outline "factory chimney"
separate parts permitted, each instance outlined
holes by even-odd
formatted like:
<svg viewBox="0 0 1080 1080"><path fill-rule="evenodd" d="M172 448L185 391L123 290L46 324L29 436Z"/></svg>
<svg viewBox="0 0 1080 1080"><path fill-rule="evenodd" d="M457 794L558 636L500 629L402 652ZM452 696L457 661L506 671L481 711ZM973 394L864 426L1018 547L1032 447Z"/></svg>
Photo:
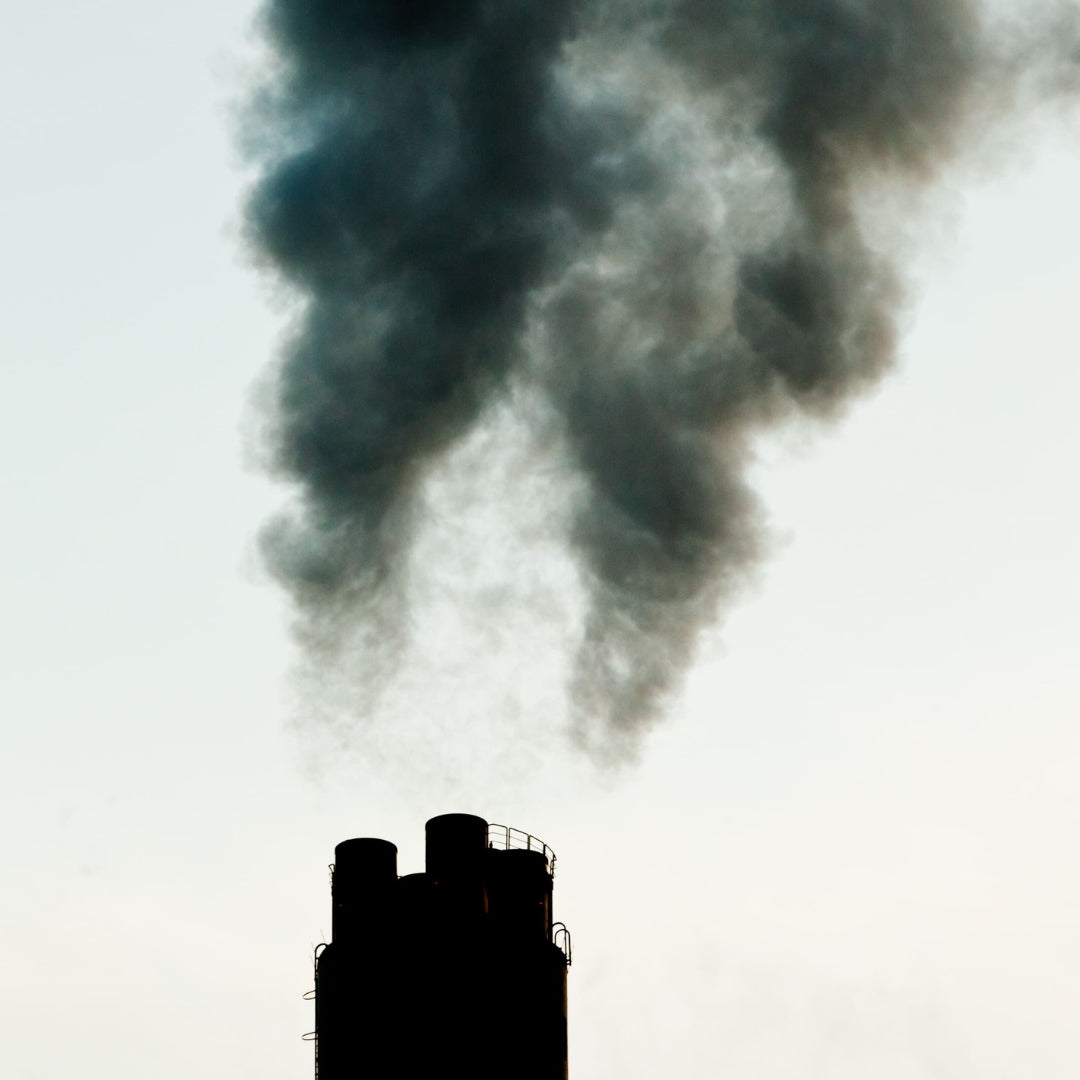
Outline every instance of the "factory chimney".
<svg viewBox="0 0 1080 1080"><path fill-rule="evenodd" d="M463 813L434 817L426 823L426 872L397 876L397 848L388 841L370 838L349 839L337 845L332 870L332 942L317 949L315 972L315 1073L317 1080L348 1080L466 1075L476 1080L567 1080L566 972L570 962L570 938L563 923L553 923L551 902L555 855L545 844L525 832Z"/></svg>

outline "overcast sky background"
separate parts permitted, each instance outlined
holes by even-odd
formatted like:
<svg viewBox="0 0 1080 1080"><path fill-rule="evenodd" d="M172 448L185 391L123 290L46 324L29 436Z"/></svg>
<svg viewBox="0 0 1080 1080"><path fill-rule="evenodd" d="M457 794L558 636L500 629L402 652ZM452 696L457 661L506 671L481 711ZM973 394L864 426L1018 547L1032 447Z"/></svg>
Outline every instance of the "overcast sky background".
<svg viewBox="0 0 1080 1080"><path fill-rule="evenodd" d="M259 571L253 536L284 496L251 465L252 389L284 322L280 303L249 268L236 232L245 175L235 147L235 107L251 60L249 3L60 3L10 12L0 46L5 146L0 374L2 811L5 827L0 1069L17 1080L309 1077L311 950L329 927L328 865L336 841L361 834L397 842L403 871L421 869L424 819L460 809L536 832L559 853L554 910L575 935L570 987L571 1071L576 1078L1073 1080L1080 1072L1080 857L1077 798L1080 606L1076 311L1080 285L1080 134L1051 109L1031 117L987 174L968 160L947 176L936 212L916 233L910 270L916 285L898 371L836 427L792 430L764 441L755 474L771 523L773 554L703 650L682 697L632 768L605 774L572 752L561 735L551 642L453 622L454 589L503 589L529 512L507 465L504 492L467 521L444 512L428 543L446 549L442 636L400 697L401 727L355 738L347 751L298 723L285 599ZM433 504L453 508L471 461L502 445L497 430L433 485ZM452 581L460 557L491 570Z"/></svg>

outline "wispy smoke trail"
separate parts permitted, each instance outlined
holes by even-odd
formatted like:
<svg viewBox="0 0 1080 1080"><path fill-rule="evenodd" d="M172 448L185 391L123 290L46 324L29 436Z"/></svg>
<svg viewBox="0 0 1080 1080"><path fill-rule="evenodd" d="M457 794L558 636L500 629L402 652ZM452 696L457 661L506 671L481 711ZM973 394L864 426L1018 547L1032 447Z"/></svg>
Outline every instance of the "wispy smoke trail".
<svg viewBox="0 0 1080 1080"><path fill-rule="evenodd" d="M309 644L330 651L344 621L395 607L395 583L410 543L416 483L474 425L510 379L531 379L557 408L566 445L585 489L568 542L578 559L590 602L571 690L581 736L592 745L605 733L632 735L655 716L689 659L698 632L759 553L755 503L743 475L753 432L796 411L827 417L880 376L893 359L899 277L865 237L857 210L860 192L875 181L923 184L949 155L988 54L976 10L960 0L269 0L263 18L280 65L260 106L269 163L248 204L250 234L265 260L303 297L303 312L276 374L272 443L276 469L300 485L301 508L263 535L268 563L295 596Z"/></svg>

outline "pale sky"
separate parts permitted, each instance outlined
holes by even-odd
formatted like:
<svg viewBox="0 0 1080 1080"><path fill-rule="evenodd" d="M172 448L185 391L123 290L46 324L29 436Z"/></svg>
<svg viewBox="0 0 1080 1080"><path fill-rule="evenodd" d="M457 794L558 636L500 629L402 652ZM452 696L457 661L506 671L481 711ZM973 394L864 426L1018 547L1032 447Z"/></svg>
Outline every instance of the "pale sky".
<svg viewBox="0 0 1080 1080"><path fill-rule="evenodd" d="M329 929L328 861L341 838L374 834L398 843L403 871L421 869L424 819L460 809L535 832L559 853L554 915L571 927L570 1068L576 1080L722 1077L740 1080L1073 1080L1080 1072L1080 875L1078 753L1080 606L1076 311L1080 285L1080 136L1051 112L1033 118L986 172L965 161L947 176L934 213L913 237L909 271L916 286L897 371L834 427L781 432L762 444L755 476L771 525L773 553L704 647L680 700L643 748L639 765L608 775L573 753L561 735L553 641L454 624L454 589L509 588L476 523L516 511L509 495L460 522L444 513L431 532L492 569L470 584L433 580L447 639L399 691L400 718L338 751L326 736L297 726L287 601L260 572L253 537L284 496L251 462L252 394L283 323L278 302L247 264L236 230L246 177L235 146L235 109L250 61L248 2L153 8L120 0L89 6L63 1L13 14L3 36L5 318L0 325L0 462L5 520L0 546L5 887L0 894L3 1074L14 1079L287 1080L311 1075L310 951ZM431 499L460 482L450 467Z"/></svg>

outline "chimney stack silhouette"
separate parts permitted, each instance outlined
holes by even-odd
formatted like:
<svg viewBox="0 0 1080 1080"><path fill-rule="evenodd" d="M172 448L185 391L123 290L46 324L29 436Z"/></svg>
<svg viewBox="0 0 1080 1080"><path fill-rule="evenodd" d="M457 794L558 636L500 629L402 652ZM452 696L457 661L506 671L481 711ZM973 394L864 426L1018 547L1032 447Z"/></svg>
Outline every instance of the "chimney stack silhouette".
<svg viewBox="0 0 1080 1080"><path fill-rule="evenodd" d="M398 877L396 846L383 839L355 838L337 844L332 872L332 942L317 949L315 972L315 1073L317 1080L465 1075L475 1080L567 1080L566 975L572 953L565 925L552 922L552 883L556 857L548 846L525 832L466 814L446 814L426 823L426 871Z"/></svg>

